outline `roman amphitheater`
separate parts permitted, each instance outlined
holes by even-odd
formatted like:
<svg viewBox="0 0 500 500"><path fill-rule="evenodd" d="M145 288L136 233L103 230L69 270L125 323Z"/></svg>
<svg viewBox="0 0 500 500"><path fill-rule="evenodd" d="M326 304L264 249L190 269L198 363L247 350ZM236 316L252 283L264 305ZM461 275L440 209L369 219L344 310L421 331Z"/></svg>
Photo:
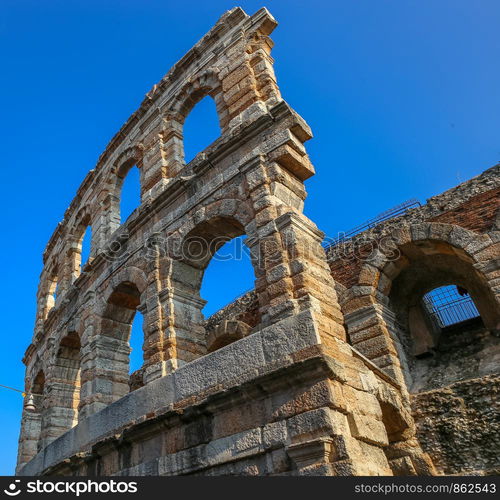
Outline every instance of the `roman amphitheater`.
<svg viewBox="0 0 500 500"><path fill-rule="evenodd" d="M224 14L214 27L158 82L112 140L87 176L46 246L37 298L37 314L34 335L25 355L27 403L23 411L17 467L18 475L391 475L498 474L500 467L499 405L500 327L500 165L422 204L408 203L325 245L324 235L303 213L304 181L315 173L303 144L313 136L306 122L282 99L273 70L270 35L277 23L265 8L250 16L237 7ZM204 271L222 242L245 234L255 274L255 288L209 318L203 317L200 289ZM183 150L183 122L193 107L208 94L215 102L222 132L219 138L186 165ZM122 181L134 165L140 170L141 204L122 224L119 211ZM130 331L136 310L144 315L143 367L129 375ZM87 226L93 230L89 261L81 263L82 238Z"/></svg>

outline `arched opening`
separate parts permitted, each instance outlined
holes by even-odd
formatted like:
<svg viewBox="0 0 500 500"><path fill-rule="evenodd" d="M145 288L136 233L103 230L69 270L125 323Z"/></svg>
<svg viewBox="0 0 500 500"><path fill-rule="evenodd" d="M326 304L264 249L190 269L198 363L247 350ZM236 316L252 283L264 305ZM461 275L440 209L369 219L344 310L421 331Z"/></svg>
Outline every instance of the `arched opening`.
<svg viewBox="0 0 500 500"><path fill-rule="evenodd" d="M91 220L88 210L88 207L83 207L77 217L77 221L71 235L71 243L69 252L67 256L69 260L69 270L70 276L64 276L65 285L70 286L81 274L90 258L92 233Z"/></svg>
<svg viewBox="0 0 500 500"><path fill-rule="evenodd" d="M46 443L52 441L73 427L78 423L78 412L80 400L80 377L81 373L80 352L81 347L79 335L75 332L71 332L61 339L53 367L51 378L51 402L50 407L46 408L44 415L44 426L43 431Z"/></svg>
<svg viewBox="0 0 500 500"><path fill-rule="evenodd" d="M59 283L58 282L57 277L54 277L54 279L52 283L51 284L50 294L54 304L57 298L58 294Z"/></svg>
<svg viewBox="0 0 500 500"><path fill-rule="evenodd" d="M35 401L35 407L38 411L43 407L43 400L45 388L45 374L41 369L37 374L33 381L30 392L33 396Z"/></svg>
<svg viewBox="0 0 500 500"><path fill-rule="evenodd" d="M201 288L201 297L208 302L203 309L204 316L208 318L224 307L253 289L255 277L253 268L250 257L250 252L248 248L245 244L246 236L240 236L233 239L228 239L216 252L213 256L204 272Z"/></svg>
<svg viewBox="0 0 500 500"><path fill-rule="evenodd" d="M393 315L392 320L386 315L387 326L404 350L400 353L411 390L417 392L444 386L456 381L477 377L493 369L494 363L486 361L492 357L498 340L494 334L500 313L496 300L484 277L474 267L470 258L462 251L444 242L436 241L423 241L405 245L400 248L403 255L396 261L390 264L392 275L398 269L388 288L388 314Z"/></svg>
<svg viewBox="0 0 500 500"><path fill-rule="evenodd" d="M123 224L141 204L141 196L140 173L139 169L135 164L129 168L124 168L118 175L118 187L120 203L119 209L120 217L120 223Z"/></svg>
<svg viewBox="0 0 500 500"><path fill-rule="evenodd" d="M80 252L79 274L81 273L89 259L91 251L92 228L89 224L86 228L82 236L78 246L79 246Z"/></svg>
<svg viewBox="0 0 500 500"><path fill-rule="evenodd" d="M225 242L215 253L204 271L201 288L201 296L206 302L203 312L206 319L205 324L208 351L212 352L249 334L251 329L257 325L259 316L258 302L254 290L255 275L250 256L250 251L245 244L246 236L238 236Z"/></svg>
<svg viewBox="0 0 500 500"><path fill-rule="evenodd" d="M184 159L185 163L189 163L196 155L207 147L220 136L221 132L215 101L209 96L204 96L191 110L185 120L183 128L184 150Z"/></svg>
<svg viewBox="0 0 500 500"><path fill-rule="evenodd" d="M253 289L254 272L250 262L249 253L244 244L244 227L234 219L223 217L216 217L199 225L187 235L183 242L180 259L175 264L173 295L173 310L182 312L175 317L177 339L181 337L186 348L182 361L189 361L203 354L224 346L249 334L251 330L259 321L258 308L254 293L244 294L248 289ZM204 308L208 311L208 321L202 311ZM212 301L211 307L207 307L207 298ZM228 302L232 303L222 309L219 309ZM243 297L237 297L243 293ZM203 281L203 291L201 295Z"/></svg>
<svg viewBox="0 0 500 500"><path fill-rule="evenodd" d="M143 341L141 313L137 313L141 300L141 295L136 285L125 281L116 287L108 300L102 323L102 334L107 340L105 348L113 351L104 353L108 359L108 369L113 372L113 389L112 399L116 400L128 393L130 389L142 386L142 376L141 371L143 356L142 345ZM131 346L131 336L134 340Z"/></svg>
<svg viewBox="0 0 500 500"><path fill-rule="evenodd" d="M144 360L143 345L144 341L143 324L143 316L141 312L137 310L132 322L129 344L131 351L129 365L130 389L131 391L143 386L142 369Z"/></svg>
<svg viewBox="0 0 500 500"><path fill-rule="evenodd" d="M72 251L69 257L71 260L71 282L74 282L81 274L90 258L92 230L91 226L83 223L76 235L76 246L72 248Z"/></svg>
<svg viewBox="0 0 500 500"><path fill-rule="evenodd" d="M401 256L383 266L377 279L376 306L374 310L383 317L382 332L389 333L401 363L409 391L418 437L423 449L432 456L435 466L444 473L457 473L463 463L463 470L478 470L497 466L497 458L485 450L484 443L493 442L496 438L494 433L496 416L484 402L495 398L495 377L498 373L498 354L500 350L500 340L496 335L500 317L500 309L490 283L469 254L445 240L416 240L400 246ZM374 345L370 338L366 343L368 349Z"/></svg>
<svg viewBox="0 0 500 500"><path fill-rule="evenodd" d="M45 310L44 317L46 318L49 312L54 308L58 294L58 276L55 270L49 274L46 285L45 306Z"/></svg>

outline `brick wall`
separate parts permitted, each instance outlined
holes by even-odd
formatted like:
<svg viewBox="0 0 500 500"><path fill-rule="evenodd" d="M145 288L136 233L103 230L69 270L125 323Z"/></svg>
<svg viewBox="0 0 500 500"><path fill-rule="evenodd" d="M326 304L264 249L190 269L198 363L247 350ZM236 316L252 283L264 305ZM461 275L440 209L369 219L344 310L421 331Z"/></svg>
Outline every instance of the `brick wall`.
<svg viewBox="0 0 500 500"><path fill-rule="evenodd" d="M500 212L500 165L496 165L480 175L428 200L422 207L411 209L401 216L387 220L368 230L355 236L349 241L327 250L327 255L332 275L336 281L349 288L357 283L359 273L363 265L369 258L375 248L380 245L383 237L388 235L391 231L407 223L435 222L457 225L467 229L482 233L492 230L495 226L496 218Z"/></svg>
<svg viewBox="0 0 500 500"><path fill-rule="evenodd" d="M494 226L495 218L500 206L500 187L480 194L469 200L458 207L428 220L432 222L455 224L474 231L481 233L491 230Z"/></svg>

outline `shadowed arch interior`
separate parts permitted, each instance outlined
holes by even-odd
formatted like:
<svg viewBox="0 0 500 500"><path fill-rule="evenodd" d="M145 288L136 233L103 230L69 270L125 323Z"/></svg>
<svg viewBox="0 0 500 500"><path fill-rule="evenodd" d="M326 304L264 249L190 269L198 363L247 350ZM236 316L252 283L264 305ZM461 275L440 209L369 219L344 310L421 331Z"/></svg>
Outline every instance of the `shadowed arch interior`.
<svg viewBox="0 0 500 500"><path fill-rule="evenodd" d="M44 395L45 383L45 375L43 371L44 370L39 370L33 381L30 392L36 397L39 397Z"/></svg>
<svg viewBox="0 0 500 500"><path fill-rule="evenodd" d="M494 296L480 272L475 269L470 258L463 252L446 243L429 241L416 244L407 244L400 248L404 255L400 260L403 264L401 271L393 281L388 295L393 309L404 324L408 321L408 316L412 308L421 308L422 297L428 292L440 286L447 285L459 285L468 291L476 306L486 326L495 330L500 319ZM418 339L418 334L412 336Z"/></svg>
<svg viewBox="0 0 500 500"><path fill-rule="evenodd" d="M435 289L447 285L455 285L467 291L480 314L483 326L490 331L495 331L500 320L498 307L494 296L483 275L474 267L472 259L463 251L445 242L428 240L415 243L409 243L400 247L402 253L399 259L391 264L394 269L394 264L398 271L386 287L385 293L388 299L388 308L394 316L394 320L387 320L389 329L395 334L404 352L400 352L407 375L414 387L415 377L410 374L417 374L416 379L424 377L423 371L428 362L418 360L433 356L442 341L446 341L443 331L432 319L423 301L425 295Z"/></svg>
<svg viewBox="0 0 500 500"><path fill-rule="evenodd" d="M34 412L37 418L34 420L33 424L35 428L33 434L35 450L39 451L43 445L41 438L41 422L40 417L44 410L45 400L45 386L46 380L44 370L39 370L33 381L29 392L33 395L34 405L35 407Z"/></svg>

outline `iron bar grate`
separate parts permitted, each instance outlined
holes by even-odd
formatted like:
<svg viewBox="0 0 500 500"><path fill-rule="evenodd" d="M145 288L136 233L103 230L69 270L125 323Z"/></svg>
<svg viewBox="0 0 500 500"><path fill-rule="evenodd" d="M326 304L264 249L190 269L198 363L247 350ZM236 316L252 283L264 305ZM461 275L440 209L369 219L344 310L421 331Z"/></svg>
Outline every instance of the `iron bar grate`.
<svg viewBox="0 0 500 500"><path fill-rule="evenodd" d="M437 288L426 294L423 299L425 307L429 313L441 328L447 326L480 316L478 311L473 301L467 291L454 285L450 285Z"/></svg>

